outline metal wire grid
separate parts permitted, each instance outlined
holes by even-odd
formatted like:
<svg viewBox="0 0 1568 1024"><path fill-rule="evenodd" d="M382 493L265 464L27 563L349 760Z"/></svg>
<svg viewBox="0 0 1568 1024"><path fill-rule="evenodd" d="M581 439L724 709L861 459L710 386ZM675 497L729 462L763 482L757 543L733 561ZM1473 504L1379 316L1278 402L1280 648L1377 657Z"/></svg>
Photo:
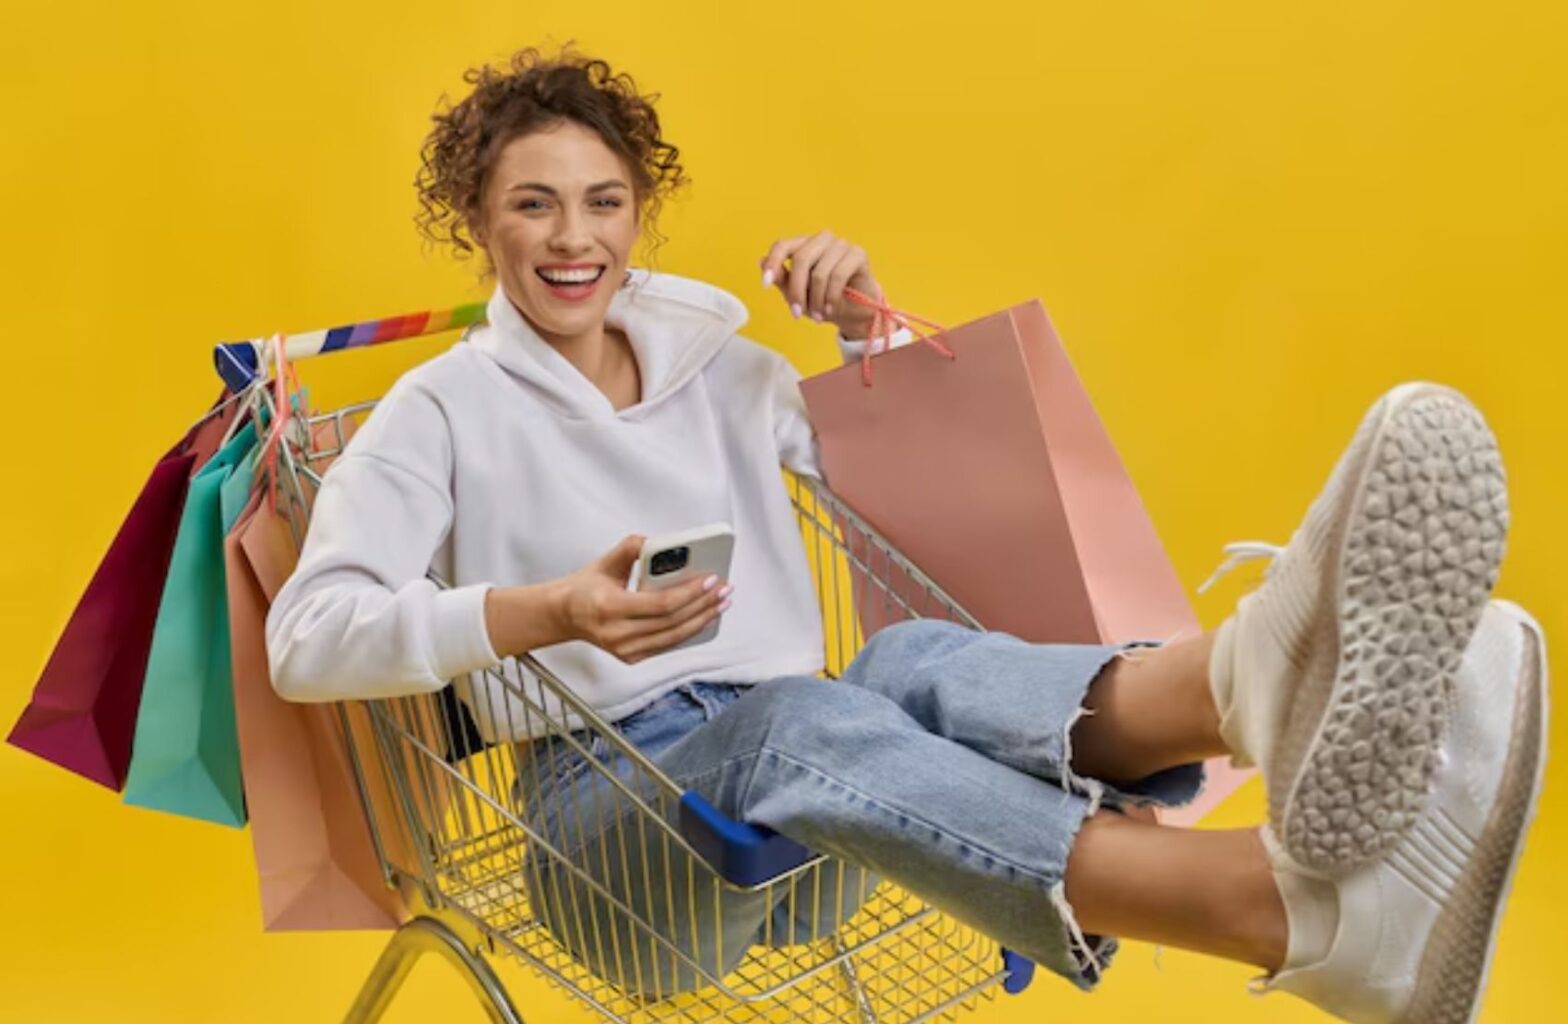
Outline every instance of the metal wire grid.
<svg viewBox="0 0 1568 1024"><path fill-rule="evenodd" d="M820 857L750 890L728 884L709 869L676 826L680 789L536 659L523 655L486 672L471 692L493 736L537 736L530 745L484 741L450 694L344 705L342 721L358 773L364 805L389 882L414 885L430 905L460 915L496 947L512 953L608 1020L629 1024L778 1021L898 1024L950 1019L982 998L992 998L1005 976L996 944L887 882L869 886L863 873ZM786 478L820 603L827 677L836 677L855 655L866 631L908 617L939 617L977 627L977 622L845 505L809 478ZM353 428L374 406L367 402L311 418L288 437L280 462L279 506L300 541L326 464L340 453ZM704 948L695 925L698 900L718 901L726 893L750 893L789 912L790 934L777 934L770 914L757 941L738 963L722 963L717 941ZM554 787L551 807L529 807L524 792L540 792L554 758L573 751L574 776ZM551 811L566 823L549 836L540 815Z"/></svg>

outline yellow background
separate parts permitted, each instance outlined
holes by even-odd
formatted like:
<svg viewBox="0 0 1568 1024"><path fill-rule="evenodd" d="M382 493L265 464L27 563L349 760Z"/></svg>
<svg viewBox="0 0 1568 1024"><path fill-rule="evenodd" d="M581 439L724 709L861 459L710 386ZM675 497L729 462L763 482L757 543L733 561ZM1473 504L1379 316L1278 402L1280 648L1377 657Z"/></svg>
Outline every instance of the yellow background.
<svg viewBox="0 0 1568 1024"><path fill-rule="evenodd" d="M1368 402L1400 378L1436 378L1470 392L1498 430L1510 475L1516 521L1500 591L1533 609L1556 640L1568 643L1563 306L1568 79L1561 3L1314 2L962 4L854 3L74 3L9 8L0 47L5 243L4 557L0 559L0 720L8 727L148 467L218 390L209 365L213 341L407 312L483 297L470 268L422 252L411 227L416 152L438 95L459 89L463 68L535 41L575 39L665 95L660 111L697 184L667 215L660 267L725 285L754 309L749 333L814 371L834 361L829 329L793 320L758 282L757 259L777 236L828 227L865 245L890 296L903 306L954 324L1038 295L1051 311L1187 582L1201 580L1231 538L1285 539ZM9 1021L325 1021L344 1010L382 943L381 936L262 935L245 834L122 807L110 794L9 748L0 749L0 860L7 916L0 926L0 1018ZM1251 1000L1243 968L1133 945L1100 994L1087 999L1048 978L1023 997L986 1006L974 1021L1321 1019L1287 997ZM1568 907L1568 759L1559 758L1513 898L1484 1021L1563 1019L1562 923ZM398 369L446 342L326 359L303 370L327 404L379 394ZM417 975L390 1020L482 1020L455 978L433 964ZM517 1003L533 1022L585 1018L512 968ZM1256 821L1262 802L1252 789L1223 809L1223 822ZM1244 584L1231 583L1199 606L1212 626Z"/></svg>

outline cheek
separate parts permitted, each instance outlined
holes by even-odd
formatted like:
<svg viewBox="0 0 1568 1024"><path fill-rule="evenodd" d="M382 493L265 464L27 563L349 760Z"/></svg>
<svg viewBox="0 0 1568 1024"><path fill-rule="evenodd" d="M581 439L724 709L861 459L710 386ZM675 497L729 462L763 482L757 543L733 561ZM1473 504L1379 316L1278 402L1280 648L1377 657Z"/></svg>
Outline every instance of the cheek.
<svg viewBox="0 0 1568 1024"><path fill-rule="evenodd" d="M639 234L639 228L637 222L629 216L614 225L611 233L615 250L623 257L629 254L636 242Z"/></svg>
<svg viewBox="0 0 1568 1024"><path fill-rule="evenodd" d="M493 247L500 259L519 272L523 272L529 259L539 246L539 241L526 225L513 224L501 226L494 236Z"/></svg>

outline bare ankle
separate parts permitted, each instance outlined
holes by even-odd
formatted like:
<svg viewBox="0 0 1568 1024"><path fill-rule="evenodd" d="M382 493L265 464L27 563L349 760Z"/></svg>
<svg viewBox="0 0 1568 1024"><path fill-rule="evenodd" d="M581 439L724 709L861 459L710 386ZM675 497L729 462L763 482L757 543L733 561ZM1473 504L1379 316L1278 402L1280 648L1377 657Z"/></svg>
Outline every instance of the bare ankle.
<svg viewBox="0 0 1568 1024"><path fill-rule="evenodd" d="M1254 831L1248 835L1250 849L1239 872L1244 880L1238 887L1238 900L1235 908L1243 927L1243 938L1250 953L1245 959L1272 974L1278 972L1284 965L1288 951L1289 937L1289 922L1286 909L1260 836Z"/></svg>
<svg viewBox="0 0 1568 1024"><path fill-rule="evenodd" d="M1159 648L1134 648L1111 660L1091 684L1084 699L1085 713L1071 730L1073 772L1113 783L1131 783L1168 768L1225 753L1225 747L1219 731L1219 717L1208 682L1208 656L1213 644L1211 634Z"/></svg>
<svg viewBox="0 0 1568 1024"><path fill-rule="evenodd" d="M1142 771L1143 757L1120 720L1123 715L1125 675L1134 670L1128 661L1117 657L1110 660L1091 683L1085 695L1080 715L1070 730L1071 770L1078 775L1114 784L1132 782L1149 773Z"/></svg>

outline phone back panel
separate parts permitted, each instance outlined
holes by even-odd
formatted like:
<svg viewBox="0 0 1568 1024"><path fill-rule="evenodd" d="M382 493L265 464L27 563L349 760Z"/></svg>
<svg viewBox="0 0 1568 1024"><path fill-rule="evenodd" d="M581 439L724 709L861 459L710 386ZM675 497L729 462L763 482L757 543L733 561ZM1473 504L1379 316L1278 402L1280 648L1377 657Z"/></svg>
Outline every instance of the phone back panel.
<svg viewBox="0 0 1568 1024"><path fill-rule="evenodd" d="M695 579L715 575L726 581L730 570L734 542L733 533L697 539L687 543L690 553L687 564L681 569L657 576L652 576L647 558L638 566L639 580L638 589L642 591L659 591ZM723 620L721 615L698 633L671 648L675 650L710 641L717 636Z"/></svg>

